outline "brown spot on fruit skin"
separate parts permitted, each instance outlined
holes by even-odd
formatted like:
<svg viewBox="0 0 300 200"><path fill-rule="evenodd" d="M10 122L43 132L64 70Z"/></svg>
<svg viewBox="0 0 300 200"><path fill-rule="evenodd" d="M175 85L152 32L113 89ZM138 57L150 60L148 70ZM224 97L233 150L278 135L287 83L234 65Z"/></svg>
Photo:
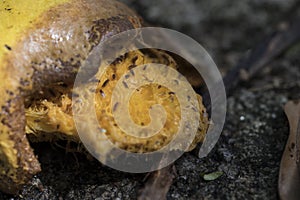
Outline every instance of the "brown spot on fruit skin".
<svg viewBox="0 0 300 200"><path fill-rule="evenodd" d="M10 51L13 49L9 46L10 45L5 44L5 48Z"/></svg>
<svg viewBox="0 0 300 200"><path fill-rule="evenodd" d="M1 118L6 119L4 124L2 120L1 124L8 127L9 140L13 142L13 149L17 151L17 156L18 168L11 167L7 167L9 156L4 154L1 160L6 160L7 163L4 162L3 168L5 169L5 174L1 173L0 176L1 182L0 189L6 192L16 191L15 190L20 187L16 186L16 180L21 184L25 184L27 179L31 179L31 174L40 171L40 164L36 159L34 155L33 150L31 149L25 134L18 133L25 128L25 115L24 104L22 104L23 100L21 97L17 97L8 104L6 109L2 109L2 111L6 110L8 112L1 112ZM0 149L0 154L3 149L4 148ZM17 119L20 121L15 121ZM21 104L21 106L18 105Z"/></svg>
<svg viewBox="0 0 300 200"><path fill-rule="evenodd" d="M5 138L0 145L0 189L7 193L15 193L35 174L40 171L40 165L31 148L27 140L24 129L25 125L24 98L25 99L32 95L40 94L42 96L43 92L54 83L61 82L67 85L72 85L77 71L92 49L96 45L104 39L122 31L134 28L140 27L140 19L135 13L122 4L118 2L110 0L70 0L70 2L58 5L50 9L33 22L33 28L27 29L16 46L5 48L14 50L6 54L1 65L1 72L6 79L1 87L0 93L1 97L0 103L1 107L0 124L0 137ZM11 93L6 93L7 88Z"/></svg>

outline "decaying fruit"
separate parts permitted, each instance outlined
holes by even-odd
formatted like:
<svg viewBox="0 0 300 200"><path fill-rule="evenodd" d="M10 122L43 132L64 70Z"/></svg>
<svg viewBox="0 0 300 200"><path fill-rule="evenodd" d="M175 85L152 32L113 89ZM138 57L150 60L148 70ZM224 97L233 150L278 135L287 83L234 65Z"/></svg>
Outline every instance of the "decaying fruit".
<svg viewBox="0 0 300 200"><path fill-rule="evenodd" d="M38 161L28 143L24 130L26 123L24 102L30 101L30 96L35 93L41 93L45 88L50 87L54 83L61 83L70 84L74 78L77 70L85 59L93 47L106 37L119 32L140 26L139 18L130 10L118 2L107 0L90 0L66 1L62 0L38 2L31 0L29 1L5 1L1 2L1 25L0 42L1 94L0 105L1 103L0 144L0 188L4 191L10 193L14 193L36 173L40 171L40 166Z"/></svg>
<svg viewBox="0 0 300 200"><path fill-rule="evenodd" d="M65 139L80 142L72 116L72 102L71 97L73 84L77 71L93 48L102 41L117 33L127 30L141 27L141 20L136 14L121 3L110 0L60 0L37 2L33 0L3 1L0 5L0 31L0 78L2 79L0 89L1 96L0 137L0 190L9 193L16 193L32 176L40 171L40 165L28 142L26 134L33 141L51 141L57 139ZM178 101L172 92L166 88L156 84L141 87L133 96L130 102L130 112L134 121L138 124L143 125L149 123L148 108L154 102L164 105L167 113L176 113L168 116L169 118L160 134L154 136L148 139L139 139L128 136L116 127L111 113L113 108L110 104L111 93L118 80L124 73L138 65L148 63L158 63L167 64L174 69L178 66L171 56L161 50L150 50L129 52L116 59L102 77L94 77L98 82L98 88L94 91L97 95L95 104L99 122L103 128L107 130L107 136L116 144L122 148L134 152L147 152L156 150L168 143L176 132L177 123L180 118L180 112ZM201 118L199 130L190 149L194 148L197 143L202 140L207 129L207 120L200 96L198 96Z"/></svg>

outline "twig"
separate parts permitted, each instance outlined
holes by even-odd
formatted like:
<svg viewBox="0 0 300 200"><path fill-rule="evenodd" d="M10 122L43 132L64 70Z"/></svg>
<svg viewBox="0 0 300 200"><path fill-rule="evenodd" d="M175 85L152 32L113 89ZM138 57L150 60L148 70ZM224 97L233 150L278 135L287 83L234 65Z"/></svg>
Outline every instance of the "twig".
<svg viewBox="0 0 300 200"><path fill-rule="evenodd" d="M286 49L290 47L300 39L300 18L298 18L280 28L264 40L256 47L252 50L248 56L239 62L237 66L227 73L223 80L226 90L227 94L230 94L240 81L249 80L254 75L263 67L269 63L275 58L283 53Z"/></svg>
<svg viewBox="0 0 300 200"><path fill-rule="evenodd" d="M138 200L162 200L166 199L167 192L168 192L170 187L172 184L173 180L176 176L176 171L175 167L172 163L171 165L157 171L153 172L147 180L145 187L141 190L139 195Z"/></svg>

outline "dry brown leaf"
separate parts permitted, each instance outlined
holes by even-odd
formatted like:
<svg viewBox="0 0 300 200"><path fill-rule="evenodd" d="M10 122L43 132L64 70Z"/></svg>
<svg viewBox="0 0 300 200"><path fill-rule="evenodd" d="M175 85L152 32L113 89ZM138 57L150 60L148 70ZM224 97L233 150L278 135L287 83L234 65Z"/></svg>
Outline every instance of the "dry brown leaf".
<svg viewBox="0 0 300 200"><path fill-rule="evenodd" d="M284 110L288 118L290 129L290 134L283 154L280 167L279 178L278 186L280 199L285 200L296 200L300 199L300 167L299 163L300 153L300 101L297 102L293 101L289 101L285 106Z"/></svg>

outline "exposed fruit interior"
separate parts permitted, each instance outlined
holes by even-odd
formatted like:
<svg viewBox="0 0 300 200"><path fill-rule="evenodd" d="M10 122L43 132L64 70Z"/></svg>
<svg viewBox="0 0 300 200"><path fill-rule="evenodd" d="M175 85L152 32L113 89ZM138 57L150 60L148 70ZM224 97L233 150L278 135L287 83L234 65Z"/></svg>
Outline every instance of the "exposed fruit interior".
<svg viewBox="0 0 300 200"><path fill-rule="evenodd" d="M176 63L169 55L162 51L148 49L148 50L129 52L115 60L108 68L101 77L95 77L95 80L99 80L97 88L95 92L96 96L95 106L97 116L100 126L106 130L106 134L110 140L121 148L133 152L149 152L157 150L168 144L177 132L181 117L180 104L174 92L165 87L158 84L147 84L137 89L131 96L129 106L129 110L131 117L136 124L144 126L150 123L149 110L150 106L154 104L159 104L163 106L167 114L167 120L162 130L157 134L148 138L138 138L124 133L117 125L112 114L111 95L119 79L130 70L137 66L149 63L158 63L167 65L172 68L176 69ZM58 83L50 89L46 91L42 99L36 100L27 105L26 115L27 121L26 133L34 134L33 140L52 140L56 138L62 138L77 141L79 140L72 116L71 104L72 106L71 94L72 88ZM200 125L193 143L190 148L194 148L197 143L203 140L205 134L208 126L208 121L201 97L198 94L198 99L200 111Z"/></svg>

